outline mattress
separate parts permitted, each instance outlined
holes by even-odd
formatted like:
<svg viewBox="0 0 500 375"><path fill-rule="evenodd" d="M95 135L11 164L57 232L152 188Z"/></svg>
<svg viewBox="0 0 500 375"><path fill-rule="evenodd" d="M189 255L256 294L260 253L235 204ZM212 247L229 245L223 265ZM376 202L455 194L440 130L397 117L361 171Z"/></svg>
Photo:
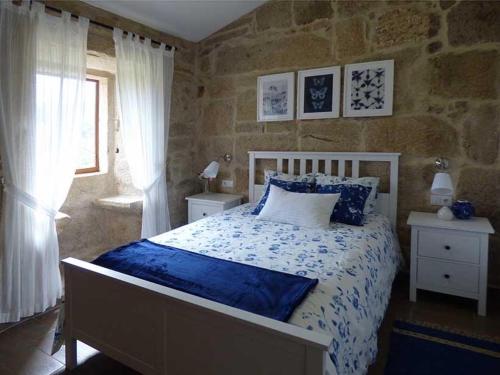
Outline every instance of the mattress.
<svg viewBox="0 0 500 375"><path fill-rule="evenodd" d="M251 213L255 205L245 204L149 239L154 242L210 256L288 273L319 279L318 285L295 310L288 322L332 337L327 364L327 374L364 374L377 355L377 330L383 318L390 296L391 288L400 260L399 246L387 218L379 214L367 214L365 225L361 227L332 223L329 229L314 229L279 223L259 221Z"/></svg>

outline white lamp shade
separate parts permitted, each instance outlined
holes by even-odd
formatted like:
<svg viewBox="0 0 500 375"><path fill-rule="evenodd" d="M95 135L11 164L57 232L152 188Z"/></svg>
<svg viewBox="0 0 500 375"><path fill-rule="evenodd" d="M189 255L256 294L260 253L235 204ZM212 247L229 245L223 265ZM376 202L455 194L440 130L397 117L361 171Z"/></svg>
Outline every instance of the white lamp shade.
<svg viewBox="0 0 500 375"><path fill-rule="evenodd" d="M219 163L215 161L212 161L204 170L202 173L202 177L207 178L214 178L217 176L219 168Z"/></svg>
<svg viewBox="0 0 500 375"><path fill-rule="evenodd" d="M431 193L433 194L444 195L452 195L453 193L453 186L451 178L449 174L447 173L441 172L435 174L431 189Z"/></svg>

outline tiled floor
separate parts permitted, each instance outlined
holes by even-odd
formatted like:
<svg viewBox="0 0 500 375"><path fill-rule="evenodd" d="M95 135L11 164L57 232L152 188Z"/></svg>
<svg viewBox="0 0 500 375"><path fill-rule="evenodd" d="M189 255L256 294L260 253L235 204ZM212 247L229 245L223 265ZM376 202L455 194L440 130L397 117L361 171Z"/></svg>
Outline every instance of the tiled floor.
<svg viewBox="0 0 500 375"><path fill-rule="evenodd" d="M389 344L389 340L392 323L395 319L404 319L432 323L473 334L500 337L500 290L491 290L489 294L488 316L485 318L476 316L474 302L469 300L437 294L424 292L419 292L418 303L412 303L408 301L408 283L403 280L397 280L394 286L390 305L384 321L380 330L379 355L376 363L370 368L369 375L383 374ZM31 319L0 333L0 375L45 375L54 374L61 375L66 373L64 366L64 348L55 354L51 356L52 340L57 319L57 311L52 311L41 316ZM87 374L100 375L122 374L125 375L137 373L105 356L83 343L78 344L78 367L70 374L81 375Z"/></svg>

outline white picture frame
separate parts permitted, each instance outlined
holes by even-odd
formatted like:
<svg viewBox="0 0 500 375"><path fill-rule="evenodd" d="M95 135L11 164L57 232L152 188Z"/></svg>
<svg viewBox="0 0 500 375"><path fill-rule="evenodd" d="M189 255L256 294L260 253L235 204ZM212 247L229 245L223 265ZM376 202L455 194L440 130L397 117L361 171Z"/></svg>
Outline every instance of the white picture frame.
<svg viewBox="0 0 500 375"><path fill-rule="evenodd" d="M327 67L314 69L304 70L298 72L297 113L297 119L317 119L338 118L340 115L340 98L341 92L340 88L341 78L341 70L340 66Z"/></svg>
<svg viewBox="0 0 500 375"><path fill-rule="evenodd" d="M394 60L379 61L346 65L344 72L344 89L343 112L343 117L360 117L383 116L390 116L393 112L393 96L394 74ZM359 86L366 85L363 81L363 76L370 79L372 91L379 90L377 94L370 97L363 97L362 93L366 91L369 95L368 89ZM374 77L373 74L380 74L381 71L384 77Z"/></svg>
<svg viewBox="0 0 500 375"><path fill-rule="evenodd" d="M257 122L283 121L294 120L294 104L295 72L284 73L275 74L258 77L257 84Z"/></svg>

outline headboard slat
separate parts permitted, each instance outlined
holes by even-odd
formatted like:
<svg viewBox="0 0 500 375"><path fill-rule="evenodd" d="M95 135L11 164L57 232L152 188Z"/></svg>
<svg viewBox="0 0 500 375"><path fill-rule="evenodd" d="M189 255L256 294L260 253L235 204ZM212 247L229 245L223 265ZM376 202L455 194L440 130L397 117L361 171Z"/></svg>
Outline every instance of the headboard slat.
<svg viewBox="0 0 500 375"><path fill-rule="evenodd" d="M278 172L282 172L283 168L283 160L282 158L278 158L277 161L277 170Z"/></svg>
<svg viewBox="0 0 500 375"><path fill-rule="evenodd" d="M331 159L326 159L325 162L325 174L327 175L331 175L331 171L332 161Z"/></svg>
<svg viewBox="0 0 500 375"><path fill-rule="evenodd" d="M313 159L312 162L312 173L318 173L318 163L319 165L318 159Z"/></svg>
<svg viewBox="0 0 500 375"><path fill-rule="evenodd" d="M303 175L306 173L306 160L304 159L300 159L300 173L298 174Z"/></svg>
<svg viewBox="0 0 500 375"><path fill-rule="evenodd" d="M352 160L352 177L354 178L358 178L359 176L359 160Z"/></svg>
<svg viewBox="0 0 500 375"><path fill-rule="evenodd" d="M338 162L338 176L343 177L345 176L345 160L341 159L339 159Z"/></svg>
<svg viewBox="0 0 500 375"><path fill-rule="evenodd" d="M325 163L324 170L326 174L331 174L331 165L333 161L338 161L338 176L345 176L345 161L351 161L352 165L352 177L359 177L359 170L360 162L387 162L390 166L390 176L389 193L379 193L379 198L377 202L377 208L378 212L385 214L389 219L393 228L396 229L397 217L398 172L399 157L400 153L384 153L334 152L308 152L286 151L249 151L249 201L253 203L260 199L260 193L262 195L263 185L255 184L255 163L256 159L276 160L277 164L277 170L282 172L284 159L288 159L288 174L294 174L294 166L295 160L299 160L300 164L300 174L304 174L306 171L307 160L312 160L312 171L316 173L318 170L320 161Z"/></svg>

